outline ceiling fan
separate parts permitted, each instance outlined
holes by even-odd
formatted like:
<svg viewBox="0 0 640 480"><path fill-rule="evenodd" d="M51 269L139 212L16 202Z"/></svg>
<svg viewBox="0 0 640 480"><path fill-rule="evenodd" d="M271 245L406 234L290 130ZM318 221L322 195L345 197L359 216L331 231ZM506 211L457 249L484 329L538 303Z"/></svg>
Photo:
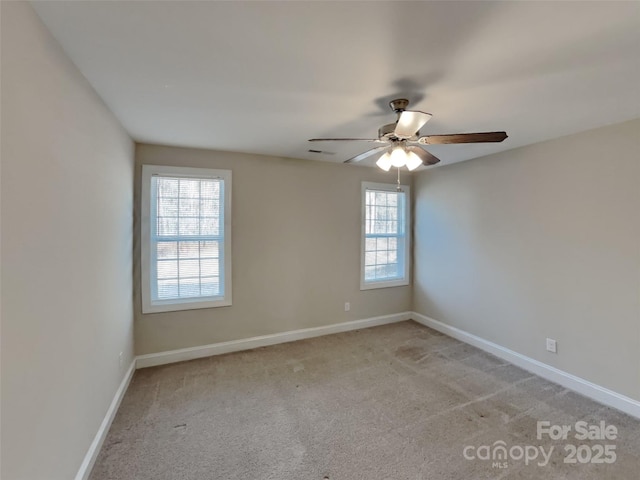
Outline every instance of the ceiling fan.
<svg viewBox="0 0 640 480"><path fill-rule="evenodd" d="M409 104L408 99L394 99L389 104L390 108L398 115L397 122L382 126L378 131L378 138L373 139L357 138L318 138L310 139L309 142L330 141L362 141L383 144L346 160L344 163L355 163L376 154L384 153L376 162L379 167L387 172L392 166L399 168L405 166L411 171L422 165L433 165L441 161L422 147L423 145L501 142L508 137L505 131L491 132L469 133L421 136L419 131L433 115L419 111L406 110Z"/></svg>

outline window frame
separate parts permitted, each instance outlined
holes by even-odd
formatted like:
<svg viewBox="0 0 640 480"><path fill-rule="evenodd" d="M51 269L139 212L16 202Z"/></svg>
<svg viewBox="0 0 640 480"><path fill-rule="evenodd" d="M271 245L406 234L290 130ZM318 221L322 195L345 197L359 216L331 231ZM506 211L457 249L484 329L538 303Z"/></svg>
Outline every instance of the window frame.
<svg viewBox="0 0 640 480"><path fill-rule="evenodd" d="M411 205L410 186L406 185L400 185L400 189L405 195L404 230L404 277L392 280L365 280L366 246L366 194L367 190L374 190L390 192L398 192L398 186L395 184L389 184L370 182L362 182L361 191L361 255L360 278L360 290L367 290L394 287L410 285L411 247Z"/></svg>
<svg viewBox="0 0 640 480"><path fill-rule="evenodd" d="M142 314L232 306L231 230L231 208L232 174L231 170L203 168L150 165L144 164L142 168L141 211L141 284ZM152 282L155 277L152 274L154 249L151 244L152 239L151 224L152 215L151 180L152 176L164 176L184 178L207 178L223 180L223 213L224 217L223 246L223 295L219 296L182 298L180 299L152 300Z"/></svg>

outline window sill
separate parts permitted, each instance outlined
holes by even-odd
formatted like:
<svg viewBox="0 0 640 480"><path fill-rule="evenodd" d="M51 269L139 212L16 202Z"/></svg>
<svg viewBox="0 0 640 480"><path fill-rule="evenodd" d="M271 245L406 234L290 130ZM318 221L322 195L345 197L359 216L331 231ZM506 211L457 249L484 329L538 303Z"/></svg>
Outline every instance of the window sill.
<svg viewBox="0 0 640 480"><path fill-rule="evenodd" d="M408 279L401 279L399 280L388 281L370 282L361 282L360 289L362 291L367 290L387 288L394 287L407 286L411 285Z"/></svg>
<svg viewBox="0 0 640 480"><path fill-rule="evenodd" d="M202 309L231 306L232 304L231 299L221 298L223 299L209 300L205 300L199 299L174 301L160 302L148 304L143 304L142 311L143 314L156 313Z"/></svg>

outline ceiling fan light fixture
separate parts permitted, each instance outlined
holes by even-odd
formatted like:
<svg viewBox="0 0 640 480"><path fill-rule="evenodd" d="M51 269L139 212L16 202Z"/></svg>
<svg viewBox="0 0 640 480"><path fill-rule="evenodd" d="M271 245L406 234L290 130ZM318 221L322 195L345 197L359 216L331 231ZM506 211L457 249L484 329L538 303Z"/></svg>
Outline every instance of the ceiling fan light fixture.
<svg viewBox="0 0 640 480"><path fill-rule="evenodd" d="M423 164L422 160L419 156L412 152L407 152L406 165L409 171L413 171L414 170Z"/></svg>
<svg viewBox="0 0 640 480"><path fill-rule="evenodd" d="M386 151L376 163L383 171L388 171L393 167L400 168L406 166L411 172L421 165L430 166L439 163L440 159L417 145L457 144L478 143L498 143L503 141L508 137L505 131L428 135L420 135L420 129L430 120L432 114L420 111L407 110L409 99L400 98L390 101L389 106L398 116L396 122L384 125L378 129L378 138L315 138L308 140L312 142L325 141L362 141L379 143L383 144L347 159L343 163L355 163Z"/></svg>
<svg viewBox="0 0 640 480"><path fill-rule="evenodd" d="M380 168L385 171L389 171L392 165L391 162L390 157L390 153L386 152L377 160L376 165Z"/></svg>
<svg viewBox="0 0 640 480"><path fill-rule="evenodd" d="M392 150L390 157L390 162L393 167L401 168L406 165L407 159L407 152L401 147L397 147Z"/></svg>

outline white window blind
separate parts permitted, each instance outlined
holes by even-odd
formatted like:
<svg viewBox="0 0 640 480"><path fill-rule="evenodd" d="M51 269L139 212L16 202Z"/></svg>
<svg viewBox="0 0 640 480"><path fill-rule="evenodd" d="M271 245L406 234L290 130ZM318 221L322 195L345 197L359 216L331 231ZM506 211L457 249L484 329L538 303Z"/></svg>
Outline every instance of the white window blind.
<svg viewBox="0 0 640 480"><path fill-rule="evenodd" d="M229 305L229 261L228 222L230 196L227 191L230 187L230 172L206 169L195 169L145 166L145 180L148 184L148 241L143 241L143 247L148 246L148 251L143 253L149 260L148 272L142 271L148 282L146 311L161 311Z"/></svg>
<svg viewBox="0 0 640 480"><path fill-rule="evenodd" d="M361 288L376 288L403 285L408 285L409 218L408 211L408 187L403 186L399 192L395 186L383 184L371 184L366 182L363 186L363 236L361 284Z"/></svg>

